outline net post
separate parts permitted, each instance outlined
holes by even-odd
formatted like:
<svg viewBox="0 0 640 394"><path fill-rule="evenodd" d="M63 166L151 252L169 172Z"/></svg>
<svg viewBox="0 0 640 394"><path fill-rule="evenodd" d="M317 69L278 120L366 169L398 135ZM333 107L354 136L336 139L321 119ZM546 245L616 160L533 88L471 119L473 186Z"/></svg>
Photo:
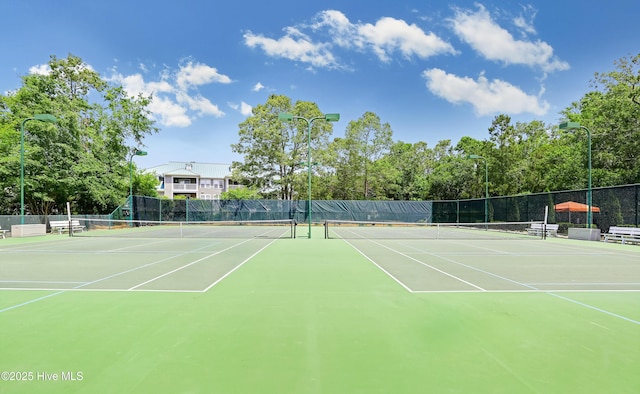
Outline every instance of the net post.
<svg viewBox="0 0 640 394"><path fill-rule="evenodd" d="M70 203L68 200L66 204L67 212L68 223L69 233L69 237L73 237L72 218L71 216Z"/></svg>
<svg viewBox="0 0 640 394"><path fill-rule="evenodd" d="M291 224L290 222L291 230L291 238L294 239L296 238L296 234L297 224L295 220L296 219L291 219Z"/></svg>
<svg viewBox="0 0 640 394"><path fill-rule="evenodd" d="M542 239L544 240L546 239L547 229L548 214L549 206L545 206L544 219L542 227Z"/></svg>

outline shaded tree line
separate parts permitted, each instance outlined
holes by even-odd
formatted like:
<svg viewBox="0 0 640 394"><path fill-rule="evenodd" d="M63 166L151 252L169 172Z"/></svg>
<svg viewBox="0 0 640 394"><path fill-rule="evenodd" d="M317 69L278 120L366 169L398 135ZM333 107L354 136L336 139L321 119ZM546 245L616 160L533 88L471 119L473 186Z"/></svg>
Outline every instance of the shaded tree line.
<svg viewBox="0 0 640 394"><path fill-rule="evenodd" d="M348 121L343 136L330 139L334 125L324 121L314 122L311 131L311 160L307 160L307 126L304 121L285 123L278 121L278 113L289 112L301 117L309 118L323 115L315 103L300 101L293 103L290 98L280 95L271 95L265 104L254 106L252 115L239 125L239 143L232 145L233 151L244 156L245 160L233 164L235 178L268 198L307 199L307 162L312 161L312 199L330 199L361 200L368 199L399 200L451 200L483 197L485 188L485 166L483 161L468 159L469 155L481 156L487 163L489 196L502 196L585 188L587 183L587 134L582 130L560 130L557 125L535 120L528 122L513 122L507 114L496 115L487 130L488 136L484 141L464 136L455 145L449 140L441 140L432 148L425 142L408 143L394 140L391 126L374 113L366 112L359 119ZM615 61L615 71L595 74L591 84L592 90L559 114L564 121L577 122L591 130L592 148L592 174L594 187L640 183L640 54Z"/></svg>
<svg viewBox="0 0 640 394"><path fill-rule="evenodd" d="M136 147L141 146L144 137L156 131L148 109L151 97L129 97L121 86L110 84L75 55L62 59L52 56L48 62L49 70L47 74L30 74L22 77L22 85L19 89L0 96L0 198L0 214L18 214L20 209L20 168L24 167L24 201L27 213L44 215L64 212L68 201L74 211L84 213L109 213L128 196L130 180L129 161ZM134 193L155 194L155 178L136 173L133 179ZM33 120L21 124L36 114L49 114L56 118L56 123L46 123ZM24 137L24 150L21 142Z"/></svg>
<svg viewBox="0 0 640 394"><path fill-rule="evenodd" d="M483 197L485 185L484 161L468 159L469 154L481 156L487 161L489 196L512 195L585 188L587 176L587 135L582 131L567 131L537 120L513 123L508 115L502 114L495 117L487 129L488 138L481 140L463 136L455 145L449 140L442 140L431 146L422 141L413 143L393 140L393 128L375 113L365 112L360 118L348 121L343 134L334 138L333 123L322 121L313 122L309 136L307 124L301 121L283 122L278 120L278 113L287 112L309 119L323 114L315 103L293 100L283 95L271 95L266 103L253 106L252 115L239 125L237 143L230 148L243 156L243 161L233 163L234 178L247 186L247 190L230 194L227 198L273 198L289 200L307 198L307 162L312 162L312 199L365 200L451 200ZM140 95L131 98L121 86L108 82L75 55L62 59L51 56L48 74L30 74L22 77L22 87L0 97L0 214L18 214L20 207L20 167L25 165L24 189L27 214L62 213L68 201L76 213L109 213L124 201L129 192L129 167L131 156L147 136L157 132L148 107L153 97ZM594 73L590 91L559 114L562 119L579 123L592 131L593 187L640 183L640 130L638 122L640 110L640 54L616 60L614 71ZM133 194L155 196L156 179L135 170L133 180ZM24 135L24 160L21 160L21 123L35 114L52 114L58 119L55 124L32 121L26 123ZM307 157L309 138L311 158Z"/></svg>

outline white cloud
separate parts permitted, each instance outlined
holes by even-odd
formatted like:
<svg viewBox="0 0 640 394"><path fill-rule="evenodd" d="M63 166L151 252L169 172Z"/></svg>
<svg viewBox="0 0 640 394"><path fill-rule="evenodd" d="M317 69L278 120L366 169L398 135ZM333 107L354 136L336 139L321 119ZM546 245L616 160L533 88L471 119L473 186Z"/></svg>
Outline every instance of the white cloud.
<svg viewBox="0 0 640 394"><path fill-rule="evenodd" d="M241 102L240 111L243 115L248 116L252 115L252 106L244 102Z"/></svg>
<svg viewBox="0 0 640 394"><path fill-rule="evenodd" d="M145 80L144 76L139 73L124 75L114 69L108 80L122 85L127 94L133 97L139 94L153 97L149 109L152 113L153 118L163 126L172 127L189 127L196 117L207 116L222 117L226 114L216 105L197 91L198 87L215 83L227 84L233 81L227 76L219 73L216 69L205 64L188 61L176 70L166 69L162 71L156 80ZM147 74L151 71L144 67L140 67L147 70Z"/></svg>
<svg viewBox="0 0 640 394"><path fill-rule="evenodd" d="M32 74L45 75L49 75L52 71L49 65L50 64L39 64L41 65L36 65L29 68L29 73ZM87 70L94 71L93 67L90 65L81 64L76 66L76 71L80 72L86 69Z"/></svg>
<svg viewBox="0 0 640 394"><path fill-rule="evenodd" d="M527 94L517 87L507 82L498 79L490 81L482 75L477 80L467 77L461 77L447 73L440 69L435 68L423 71L423 76L427 81L427 87L434 94L452 103L468 103L472 105L476 113L481 116L496 113L518 114L523 113L532 113L536 115L545 115L549 108L549 104L545 101L540 101L538 97Z"/></svg>
<svg viewBox="0 0 640 394"><path fill-rule="evenodd" d="M154 97L153 100L149 106L149 109L152 113L155 120L168 127L181 127L181 128L190 126L192 122L191 118L187 113L187 109L183 106L178 104L166 97Z"/></svg>
<svg viewBox="0 0 640 394"><path fill-rule="evenodd" d="M182 90L186 90L194 86L204 85L212 83L220 83L227 84L233 82L228 76L218 73L217 69L201 63L192 64L194 63L190 61L181 67L177 74L176 79L177 84Z"/></svg>
<svg viewBox="0 0 640 394"><path fill-rule="evenodd" d="M369 24L365 24L357 25L358 36L357 39L362 41L365 46L369 46L382 62L387 62L391 60L390 56L393 52L398 51L406 58L414 56L425 59L438 54L445 53L455 54L455 50L451 45L438 37L433 33L426 33L415 24L408 25L405 21L388 17L384 17L377 21L375 25Z"/></svg>
<svg viewBox="0 0 640 394"><path fill-rule="evenodd" d="M40 64L42 65L31 66L33 67L29 68L29 73L31 74L44 75L48 75L51 73L51 69L48 64Z"/></svg>
<svg viewBox="0 0 640 394"><path fill-rule="evenodd" d="M259 47L268 55L308 63L316 67L337 68L346 68L339 64L332 51L335 47L346 48L354 48L362 51L371 50L382 62L390 62L392 53L399 52L406 58L414 56L425 59L432 56L445 53L452 54L456 53L455 49L448 43L433 33L427 33L415 24L409 24L403 20L387 17L380 18L375 24L367 23L352 23L342 12L334 10L326 10L317 14L314 23L307 25L291 26L284 29L285 35L278 39L267 38L262 35L248 32L244 35L245 45L252 48ZM325 32L328 37L324 42L315 40L301 30L309 29L318 34Z"/></svg>
<svg viewBox="0 0 640 394"><path fill-rule="evenodd" d="M221 117L226 114L220 110L217 105L213 104L207 99L200 95L193 97L183 92L180 92L176 95L178 103L182 104L186 104L190 110L197 112L197 114L201 116L206 115L211 115L217 117Z"/></svg>
<svg viewBox="0 0 640 394"><path fill-rule="evenodd" d="M514 18L513 21L514 25L523 32L523 35L530 34L537 34L535 27L533 25L533 21L537 13L537 11L530 5L522 6L524 13L530 14L530 16L526 17L524 15L520 15Z"/></svg>
<svg viewBox="0 0 640 394"><path fill-rule="evenodd" d="M535 34L536 32L535 28L527 21L522 16L518 16L513 19L514 25L523 31L523 32L531 34Z"/></svg>
<svg viewBox="0 0 640 394"><path fill-rule="evenodd" d="M252 115L252 106L242 101L241 104L232 103L232 102L227 103L229 107L240 113L244 116L248 116Z"/></svg>
<svg viewBox="0 0 640 394"><path fill-rule="evenodd" d="M253 92L258 92L264 89L266 87L259 82L257 83L256 83L252 89Z"/></svg>
<svg viewBox="0 0 640 394"><path fill-rule="evenodd" d="M254 34L249 31L244 34L245 44L251 48L260 47L268 55L274 57L280 57L295 61L305 62L317 67L338 68L336 60L329 50L327 44L321 43L314 43L310 38L294 28L287 28L285 36L278 39L277 40Z"/></svg>
<svg viewBox="0 0 640 394"><path fill-rule="evenodd" d="M452 28L456 34L476 51L489 60L500 61L506 64L520 64L535 67L539 67L546 72L565 70L569 69L569 64L558 59L553 53L553 48L545 42L539 40L534 41L517 40L507 31L494 22L488 12L483 6L478 4L478 8L476 12L458 9L451 21ZM519 23L528 30L532 28L526 26L523 19Z"/></svg>

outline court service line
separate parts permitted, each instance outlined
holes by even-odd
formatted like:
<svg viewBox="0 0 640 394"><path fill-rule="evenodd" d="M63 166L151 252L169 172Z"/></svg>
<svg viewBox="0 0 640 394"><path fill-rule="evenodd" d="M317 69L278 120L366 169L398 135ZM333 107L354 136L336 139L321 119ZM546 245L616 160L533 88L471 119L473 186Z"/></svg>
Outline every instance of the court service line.
<svg viewBox="0 0 640 394"><path fill-rule="evenodd" d="M461 263L451 259L445 258L433 253L425 252L428 254L459 265L499 278L528 288L534 291L538 291L563 300L606 314L636 324L640 325L640 321L635 320L609 311L566 297L552 291L540 289L528 284L519 282L484 270ZM386 247L389 249L393 251L393 249Z"/></svg>
<svg viewBox="0 0 640 394"><path fill-rule="evenodd" d="M15 309L21 307L65 293L69 291L80 290L82 287L97 283L111 278L131 272L169 260L192 252L194 251L190 251L172 256L150 263L145 264L134 268L117 273L89 282L76 286L71 289L67 289L28 301L8 307L0 309L0 313ZM28 289L31 290L42 290L40 289ZM206 248L204 247L195 250ZM209 245L205 246L209 248Z"/></svg>
<svg viewBox="0 0 640 394"><path fill-rule="evenodd" d="M412 292L412 289L411 289L401 281L382 267L373 260L349 241L345 239L345 242L348 244L364 257L387 275L393 280L409 292Z"/></svg>
<svg viewBox="0 0 640 394"><path fill-rule="evenodd" d="M87 282L77 281L58 281L36 280L0 280L0 283L9 283L13 284L20 283L28 283L32 284L41 283L62 284L83 284Z"/></svg>
<svg viewBox="0 0 640 394"><path fill-rule="evenodd" d="M466 284L471 286L481 291L487 291L483 288L463 279L432 266L424 262L410 256L404 253L382 244L375 241L370 241L376 244L403 256L418 263L452 278ZM429 255L449 261L455 262L455 261L444 258L428 252Z"/></svg>
<svg viewBox="0 0 640 394"><path fill-rule="evenodd" d="M169 275L193 265L216 255L229 250L252 240L253 239L248 239L233 245L227 248L220 250L201 258L172 270L141 283L128 289L130 291L154 281Z"/></svg>
<svg viewBox="0 0 640 394"><path fill-rule="evenodd" d="M274 239L266 245L260 249L236 266L231 270L215 281L210 285L203 290L202 291L204 294L208 291L214 286L220 282L227 277L246 263L265 249L273 243L277 239Z"/></svg>
<svg viewBox="0 0 640 394"><path fill-rule="evenodd" d="M547 294L578 305L600 312L632 323L640 326L640 321L635 320L603 309L566 297L556 293L547 292Z"/></svg>
<svg viewBox="0 0 640 394"><path fill-rule="evenodd" d="M528 284L517 281L494 273L475 267L471 266L449 258L445 257L440 254L437 254L416 248L414 249L419 250L426 254L451 263L464 267L468 269L476 271L502 280L507 281L520 286L536 291L541 289L537 288Z"/></svg>
<svg viewBox="0 0 640 394"><path fill-rule="evenodd" d="M54 293L44 296L31 300L2 309L0 309L0 313L2 313L8 311L37 302L42 300L56 296L65 292L66 291L59 291L55 293Z"/></svg>
<svg viewBox="0 0 640 394"><path fill-rule="evenodd" d="M44 288L14 287L9 288L0 288L0 290L5 291L49 291L72 292L126 292L129 290L123 289L95 288L81 289L83 288L68 288L64 289L58 288ZM159 289L140 289L134 291L139 292L146 292L169 293L202 293L202 290L181 290Z"/></svg>

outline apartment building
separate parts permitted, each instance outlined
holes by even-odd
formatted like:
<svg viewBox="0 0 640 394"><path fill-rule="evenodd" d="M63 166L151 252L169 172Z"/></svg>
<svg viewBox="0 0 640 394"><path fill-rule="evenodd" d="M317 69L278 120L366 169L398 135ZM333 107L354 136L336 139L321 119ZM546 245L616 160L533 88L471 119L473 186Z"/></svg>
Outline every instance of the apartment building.
<svg viewBox="0 0 640 394"><path fill-rule="evenodd" d="M173 198L177 196L202 199L219 199L221 193L241 186L231 181L231 173L230 164L221 164L190 162L184 162L170 161L169 163L145 169L145 172L155 174L159 180L159 184L157 190L160 196L165 196L169 198Z"/></svg>

